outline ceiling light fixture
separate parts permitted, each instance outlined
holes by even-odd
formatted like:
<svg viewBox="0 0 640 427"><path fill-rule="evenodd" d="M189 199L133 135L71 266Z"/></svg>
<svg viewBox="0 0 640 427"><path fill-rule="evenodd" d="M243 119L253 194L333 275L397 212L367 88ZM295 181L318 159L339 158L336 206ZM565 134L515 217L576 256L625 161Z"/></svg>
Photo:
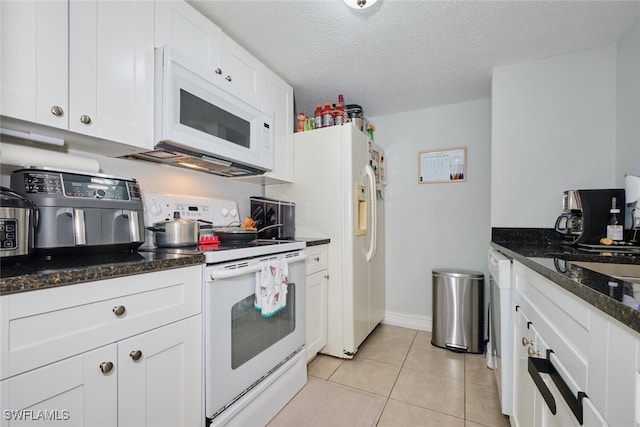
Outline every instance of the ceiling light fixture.
<svg viewBox="0 0 640 427"><path fill-rule="evenodd" d="M346 4L352 8L357 9L363 9L372 6L378 0L343 0Z"/></svg>

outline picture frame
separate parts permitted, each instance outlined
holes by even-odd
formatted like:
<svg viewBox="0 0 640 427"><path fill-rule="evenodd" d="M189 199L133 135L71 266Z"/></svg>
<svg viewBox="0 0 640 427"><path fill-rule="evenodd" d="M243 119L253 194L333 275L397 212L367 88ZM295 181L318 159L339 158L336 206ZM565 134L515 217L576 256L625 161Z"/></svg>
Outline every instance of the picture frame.
<svg viewBox="0 0 640 427"><path fill-rule="evenodd" d="M466 161L467 147L454 147L445 149L420 151L418 159L419 163L419 172L418 181L420 184L431 183L447 183L462 182L466 181L467 176L466 171Z"/></svg>

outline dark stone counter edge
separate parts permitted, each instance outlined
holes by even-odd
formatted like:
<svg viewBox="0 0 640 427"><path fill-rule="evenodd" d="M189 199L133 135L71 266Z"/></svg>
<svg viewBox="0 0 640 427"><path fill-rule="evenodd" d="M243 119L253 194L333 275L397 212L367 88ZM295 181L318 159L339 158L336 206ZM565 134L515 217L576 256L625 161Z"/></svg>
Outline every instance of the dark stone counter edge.
<svg viewBox="0 0 640 427"><path fill-rule="evenodd" d="M558 272L552 270L534 261L525 256L502 246L499 243L491 242L491 247L502 253L509 258L518 262L535 271L596 308L637 332L640 333L640 313L631 307L625 305L573 279Z"/></svg>
<svg viewBox="0 0 640 427"><path fill-rule="evenodd" d="M10 277L0 279L0 296L24 292L51 288L107 279L123 277L139 274L159 271L196 265L204 263L204 257L201 253L178 258L149 260L110 265L103 265L80 268L71 268L58 271Z"/></svg>
<svg viewBox="0 0 640 427"><path fill-rule="evenodd" d="M294 240L298 241L302 241L306 243L306 247L309 247L323 245L331 243L329 238L297 238Z"/></svg>

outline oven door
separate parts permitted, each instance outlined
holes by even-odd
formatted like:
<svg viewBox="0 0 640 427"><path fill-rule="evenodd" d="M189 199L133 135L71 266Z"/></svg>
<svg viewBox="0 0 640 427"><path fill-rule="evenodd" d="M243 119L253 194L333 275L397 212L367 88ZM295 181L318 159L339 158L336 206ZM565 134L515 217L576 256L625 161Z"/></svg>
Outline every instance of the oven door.
<svg viewBox="0 0 640 427"><path fill-rule="evenodd" d="M259 100L246 100L238 98L214 82L221 77L172 48L166 47L156 49L156 141L170 141L198 153L207 154L263 169L271 169L273 165L271 118L260 110Z"/></svg>
<svg viewBox="0 0 640 427"><path fill-rule="evenodd" d="M301 250L284 254L211 266L207 268L205 290L205 395L206 415L212 418L254 387L286 360L303 348L305 340L305 255ZM276 260L285 260L288 265L288 288L285 308L270 317L263 317L261 311L254 307L256 285L263 263Z"/></svg>

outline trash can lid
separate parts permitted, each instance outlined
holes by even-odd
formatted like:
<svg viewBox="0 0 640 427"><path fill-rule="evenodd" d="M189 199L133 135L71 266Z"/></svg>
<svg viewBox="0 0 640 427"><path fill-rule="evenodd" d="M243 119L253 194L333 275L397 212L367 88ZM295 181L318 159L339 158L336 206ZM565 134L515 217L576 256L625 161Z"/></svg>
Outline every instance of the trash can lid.
<svg viewBox="0 0 640 427"><path fill-rule="evenodd" d="M484 278L484 274L481 272L472 270L456 269L435 269L431 271L433 276L441 276L463 278Z"/></svg>

